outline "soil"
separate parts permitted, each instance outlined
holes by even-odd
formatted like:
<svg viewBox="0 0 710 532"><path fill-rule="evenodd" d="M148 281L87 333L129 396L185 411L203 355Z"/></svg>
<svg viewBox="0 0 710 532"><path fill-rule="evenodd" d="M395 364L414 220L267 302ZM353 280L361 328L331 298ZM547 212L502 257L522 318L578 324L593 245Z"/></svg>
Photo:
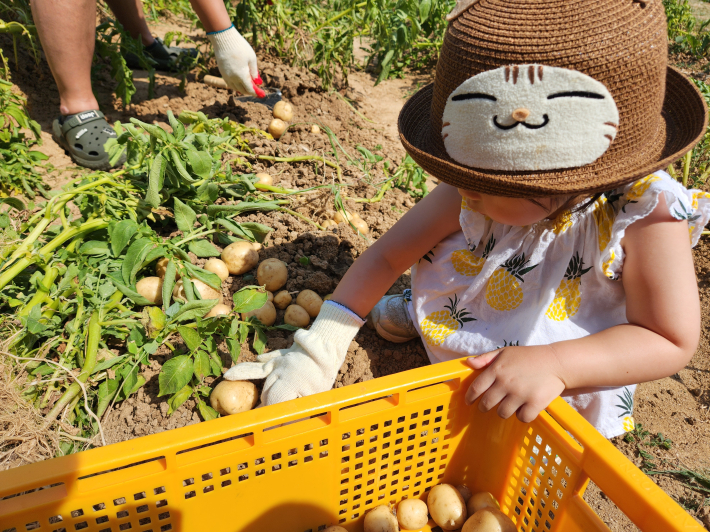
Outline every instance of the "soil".
<svg viewBox="0 0 710 532"><path fill-rule="evenodd" d="M332 130L352 158L356 156L355 146L360 144L395 165L405 156L396 132L396 118L407 96L431 80L430 76L418 75L375 85L371 74L356 71L349 76L349 87L340 89L341 94L353 102L354 109L336 94L323 91L315 74L285 65L274 57L259 57L260 68L267 87L279 88L295 110L294 125L278 142L254 139L251 147L260 154L321 154L331 149L326 136L310 134L310 124L317 123ZM672 440L671 449L644 446L640 448L656 456L659 469L683 467L693 470L710 470L710 243L703 239L694 251L702 308L702 336L697 352L686 368L672 377L640 385L636 394L635 421L653 434L661 433ZM323 296L331 293L353 260L415 204L406 192L389 190L380 203L345 202L347 210L359 213L372 230L367 241L342 224L325 232L287 214L254 214L244 218L270 225L273 229L260 253L260 258L277 257L287 263L289 271L288 291L311 289ZM190 73L184 93L179 90L180 79L167 74L157 73L155 98L148 101L146 73L137 72L135 101L124 110L111 94L113 83L104 71L105 78L94 85L102 108L109 120L126 122L132 117L165 125L167 109L201 111L211 117L227 117L265 130L272 115L262 104L241 101L228 91L210 88ZM200 422L194 403L189 400L170 417L166 401L158 396L158 371L170 354L160 349L144 372L147 383L137 394L108 411L103 421L107 444ZM352 343L334 386L339 387L429 364L420 339L397 345L386 342L365 326ZM59 170L46 180L55 189L79 172L60 147L51 140L51 123L58 113L59 97L45 61L37 66L25 55L18 68L13 66L13 80L28 99L32 117L42 125L45 152ZM331 172L310 163L258 163L252 171L267 171L275 176L275 184L287 188L305 188L334 178ZM602 491L592 484L584 497L614 532L637 530ZM703 497L684 486L682 479L667 475L655 475L650 477L694 515ZM332 197L315 194L303 197L294 209L320 222L333 212ZM352 184L349 197L371 198L376 191L360 167L344 165L343 181ZM617 437L611 442L636 465L642 465L638 445ZM267 351L290 346L293 335L280 331L270 331ZM250 281L247 275L224 286L225 298ZM407 271L388 292L397 294L409 286L410 278ZM241 360L254 360L255 355L248 345L243 345ZM707 75L692 67L686 69L704 80ZM370 172L380 177L383 162ZM308 256L310 264L304 267L298 259ZM6 37L0 35L0 46L7 47ZM223 361L230 361L224 345Z"/></svg>

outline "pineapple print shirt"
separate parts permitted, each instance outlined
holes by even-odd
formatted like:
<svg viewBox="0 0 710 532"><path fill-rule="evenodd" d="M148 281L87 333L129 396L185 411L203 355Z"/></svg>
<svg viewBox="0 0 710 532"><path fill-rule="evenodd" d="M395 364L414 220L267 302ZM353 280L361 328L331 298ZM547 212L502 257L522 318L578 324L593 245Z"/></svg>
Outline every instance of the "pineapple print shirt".
<svg viewBox="0 0 710 532"><path fill-rule="evenodd" d="M662 193L673 217L688 221L691 244L695 246L710 216L710 194L697 190L687 190L662 170L605 194L592 206L580 213L564 213L555 220L522 227L502 225L472 210L463 201L460 217L462 231L445 238L412 268L412 286L409 312L422 338L432 363L483 353L508 345L541 345L585 336L627 322L623 284L619 282L623 273L624 253L620 243L627 227L652 212ZM564 398L606 437L611 438L633 428L633 397L636 385L617 388L594 388Z"/></svg>

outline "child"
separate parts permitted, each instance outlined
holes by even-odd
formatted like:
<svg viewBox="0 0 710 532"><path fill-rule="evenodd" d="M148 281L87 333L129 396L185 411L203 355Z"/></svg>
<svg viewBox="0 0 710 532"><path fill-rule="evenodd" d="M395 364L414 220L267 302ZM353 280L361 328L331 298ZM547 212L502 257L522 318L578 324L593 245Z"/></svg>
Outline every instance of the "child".
<svg viewBox="0 0 710 532"><path fill-rule="evenodd" d="M633 428L633 395L637 383L669 376L684 367L695 351L699 336L699 302L691 252L710 216L710 194L684 188L661 170L688 151L706 130L706 111L702 97L688 80L666 65L666 25L661 1L601 0L590 2L519 0L460 0L450 17L433 85L420 90L403 108L398 125L405 150L426 170L442 182L353 263L309 331L297 331L293 347L260 356L259 363L242 363L227 371L226 379L266 378L261 402L269 404L330 389L354 336L367 315L380 335L392 341L405 341L420 335L433 363L470 355L469 365L482 370L467 392L466 400L485 411L495 408L504 419L516 413L522 422L530 422L560 394L608 438ZM397 278L412 265L412 289L403 295L381 298Z"/></svg>

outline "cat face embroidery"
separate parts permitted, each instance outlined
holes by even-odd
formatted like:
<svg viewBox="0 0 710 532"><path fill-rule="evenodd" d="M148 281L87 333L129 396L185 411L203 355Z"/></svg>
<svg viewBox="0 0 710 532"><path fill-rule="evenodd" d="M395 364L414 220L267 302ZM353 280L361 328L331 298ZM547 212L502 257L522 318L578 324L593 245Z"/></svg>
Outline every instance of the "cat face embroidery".
<svg viewBox="0 0 710 532"><path fill-rule="evenodd" d="M605 153L615 138L619 122L619 114L613 97L602 83L578 71L556 67L537 65L517 65L502 67L475 75L464 82L451 93L444 108L442 135L447 154L459 163L476 168L509 171L549 170L582 166L593 162Z"/></svg>

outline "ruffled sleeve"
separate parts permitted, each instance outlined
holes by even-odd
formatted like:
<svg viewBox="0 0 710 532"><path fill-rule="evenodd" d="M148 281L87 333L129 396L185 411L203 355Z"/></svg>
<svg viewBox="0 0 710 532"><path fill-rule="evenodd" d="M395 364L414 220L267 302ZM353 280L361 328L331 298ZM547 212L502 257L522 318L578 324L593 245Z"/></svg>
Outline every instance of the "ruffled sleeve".
<svg viewBox="0 0 710 532"><path fill-rule="evenodd" d="M598 229L600 255L598 267L611 279L616 280L621 278L624 260L624 252L620 243L627 228L635 222L648 216L657 206L660 194L663 194L670 213L676 220L688 220L691 247L696 245L706 224L710 221L710 193L695 189L687 189L664 171L658 171L641 179L605 194L594 206L594 214Z"/></svg>

